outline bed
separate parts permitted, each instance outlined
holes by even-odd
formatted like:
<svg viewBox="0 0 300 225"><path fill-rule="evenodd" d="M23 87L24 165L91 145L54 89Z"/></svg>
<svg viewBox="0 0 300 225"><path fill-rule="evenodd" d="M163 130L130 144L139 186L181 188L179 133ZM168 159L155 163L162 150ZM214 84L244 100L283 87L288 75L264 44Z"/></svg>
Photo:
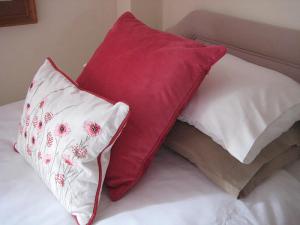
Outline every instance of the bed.
<svg viewBox="0 0 300 225"><path fill-rule="evenodd" d="M242 200L238 200L226 193L214 184L192 164L167 148L162 147L144 178L127 196L116 202L110 202L106 189L104 190L101 203L94 224L101 225L120 224L124 225L147 224L181 225L200 224L226 224L230 225L257 224L282 225L280 224L298 225L300 220L300 159L288 167L279 171L253 191L249 196ZM300 80L299 74L300 68L299 45L300 32L242 20L234 18L201 11L196 11L187 16L177 25L169 31L194 39L199 39L208 43L222 43L230 48L231 53L256 63L279 71L289 75L296 80ZM47 225L62 224L76 224L73 218L68 214L21 156L13 151L13 146L17 133L18 123L24 102L20 101L0 107L0 220L3 225L21 224L28 225L43 224ZM243 28L252 28L243 30L237 35L232 31ZM274 48L274 43L285 47L283 52L280 47ZM271 37L274 42L262 44ZM286 34L283 38L282 33Z"/></svg>

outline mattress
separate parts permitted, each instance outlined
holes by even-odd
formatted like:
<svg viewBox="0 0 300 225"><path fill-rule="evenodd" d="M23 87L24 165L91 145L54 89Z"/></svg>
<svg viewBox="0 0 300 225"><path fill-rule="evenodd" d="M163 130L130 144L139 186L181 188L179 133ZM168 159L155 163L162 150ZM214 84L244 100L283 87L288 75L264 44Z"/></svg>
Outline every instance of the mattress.
<svg viewBox="0 0 300 225"><path fill-rule="evenodd" d="M169 225L217 225L221 224L232 225L261 225L299 225L300 217L300 159L287 168L279 171L269 179L259 186L246 198L242 200L238 200L223 191L206 178L196 167L178 155L162 147L147 173L138 185L126 197L116 202L110 202L106 189L102 194L100 206L94 225L114 225L118 224L127 225L154 225L158 224ZM55 225L59 224L70 225L76 224L73 219L56 200L41 180L19 154L13 151L13 144L16 137L18 122L24 102L21 101L0 107L0 225L7 225L21 224L26 225Z"/></svg>

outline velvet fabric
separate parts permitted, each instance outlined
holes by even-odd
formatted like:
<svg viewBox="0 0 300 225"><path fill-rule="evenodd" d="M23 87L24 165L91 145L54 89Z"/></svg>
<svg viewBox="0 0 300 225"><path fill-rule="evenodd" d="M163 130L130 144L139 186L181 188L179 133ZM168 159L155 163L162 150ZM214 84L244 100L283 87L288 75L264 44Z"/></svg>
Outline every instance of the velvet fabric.
<svg viewBox="0 0 300 225"><path fill-rule="evenodd" d="M106 181L112 200L118 200L128 192L140 179L145 172L159 147L181 111L197 89L212 65L225 54L226 50L223 46L211 46L207 47L194 41L170 34L151 29L135 18L131 13L127 12L121 16L109 32L103 42L92 57L77 80L80 87L115 100L127 102L131 109L131 115L124 131L113 147L110 164L107 172Z"/></svg>

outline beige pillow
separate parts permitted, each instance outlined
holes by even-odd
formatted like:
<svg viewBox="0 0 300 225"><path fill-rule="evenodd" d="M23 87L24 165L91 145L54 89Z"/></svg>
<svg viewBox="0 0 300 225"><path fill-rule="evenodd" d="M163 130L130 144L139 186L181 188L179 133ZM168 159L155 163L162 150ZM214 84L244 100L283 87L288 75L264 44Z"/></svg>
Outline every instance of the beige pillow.
<svg viewBox="0 0 300 225"><path fill-rule="evenodd" d="M185 123L177 121L175 125L169 134L165 142L166 146L183 156L193 163L214 182L226 191L238 198L243 197L250 193L255 187L271 175L277 170L289 164L299 158L300 154L300 122L298 122L288 131L275 140L266 147L264 149L251 164L245 164L241 163L233 157L219 145L215 143L212 139L195 128Z"/></svg>

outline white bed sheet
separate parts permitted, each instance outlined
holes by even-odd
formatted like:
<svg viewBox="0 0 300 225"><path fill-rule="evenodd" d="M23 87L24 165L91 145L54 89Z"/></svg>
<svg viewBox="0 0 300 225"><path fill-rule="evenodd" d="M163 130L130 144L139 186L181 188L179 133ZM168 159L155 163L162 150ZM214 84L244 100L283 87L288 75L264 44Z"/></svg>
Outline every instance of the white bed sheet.
<svg viewBox="0 0 300 225"><path fill-rule="evenodd" d="M300 164L299 160L288 168L278 172L257 188L245 200L237 200L224 192L205 177L200 171L187 161L169 150L161 149L142 181L125 197L117 202L111 202L105 190L103 194L97 216L95 221L95 225L211 225L250 225L300 225ZM39 178L21 156L14 152L12 146L16 138L17 126L23 103L22 101L0 107L0 225L61 225L71 225L76 224L72 218L55 199Z"/></svg>

